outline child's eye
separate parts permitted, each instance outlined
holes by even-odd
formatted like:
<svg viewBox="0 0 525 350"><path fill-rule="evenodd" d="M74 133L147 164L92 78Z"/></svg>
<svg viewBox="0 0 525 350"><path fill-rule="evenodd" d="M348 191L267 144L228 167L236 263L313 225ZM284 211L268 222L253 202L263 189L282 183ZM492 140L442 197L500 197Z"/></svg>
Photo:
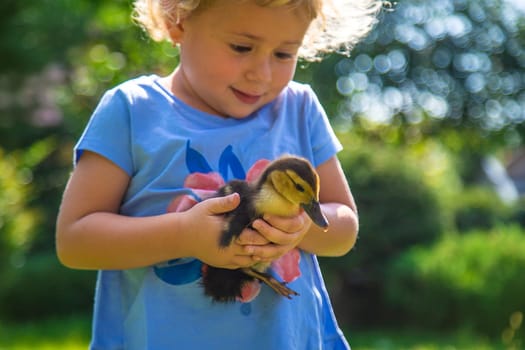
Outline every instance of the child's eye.
<svg viewBox="0 0 525 350"><path fill-rule="evenodd" d="M230 48L234 51L238 53L246 53L251 51L251 47L242 45L230 44Z"/></svg>
<svg viewBox="0 0 525 350"><path fill-rule="evenodd" d="M286 60L294 58L295 55L291 53L285 52L277 52L273 55L279 59L284 60Z"/></svg>

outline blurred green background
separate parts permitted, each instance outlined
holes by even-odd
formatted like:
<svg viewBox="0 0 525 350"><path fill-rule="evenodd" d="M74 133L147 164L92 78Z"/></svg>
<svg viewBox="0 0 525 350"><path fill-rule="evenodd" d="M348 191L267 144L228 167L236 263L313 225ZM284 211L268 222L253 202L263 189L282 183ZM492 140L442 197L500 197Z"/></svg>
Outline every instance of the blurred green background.
<svg viewBox="0 0 525 350"><path fill-rule="evenodd" d="M360 216L360 237L353 251L341 259L320 259L338 318L354 349L518 349L524 347L525 277L525 145L525 3L520 0L401 0L381 13L379 26L348 57L332 54L319 63L299 63L296 79L313 85L346 149L339 155L358 205ZM88 342L95 272L69 270L59 265L54 252L54 226L61 195L72 167L72 149L103 91L134 76L150 73L167 74L177 65L177 50L167 43L154 43L130 21L131 1L39 0L28 2L5 0L0 3L0 349L84 349Z"/></svg>

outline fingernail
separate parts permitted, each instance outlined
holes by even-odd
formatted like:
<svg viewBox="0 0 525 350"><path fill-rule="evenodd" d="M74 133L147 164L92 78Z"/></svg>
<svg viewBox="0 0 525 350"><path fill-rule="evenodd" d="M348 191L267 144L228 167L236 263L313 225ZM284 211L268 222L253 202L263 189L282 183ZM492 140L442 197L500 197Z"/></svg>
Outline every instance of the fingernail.
<svg viewBox="0 0 525 350"><path fill-rule="evenodd" d="M231 196L230 195L228 199L230 203L235 203L237 201L237 197L239 197L239 194L237 192L233 193Z"/></svg>

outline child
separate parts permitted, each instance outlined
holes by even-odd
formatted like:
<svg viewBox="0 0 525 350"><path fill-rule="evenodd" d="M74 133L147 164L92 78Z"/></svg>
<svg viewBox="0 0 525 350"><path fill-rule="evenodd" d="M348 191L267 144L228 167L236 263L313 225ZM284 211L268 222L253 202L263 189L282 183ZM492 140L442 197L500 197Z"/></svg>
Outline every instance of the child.
<svg viewBox="0 0 525 350"><path fill-rule="evenodd" d="M101 100L75 149L75 167L65 191L57 223L57 254L64 265L74 268L98 270L91 349L346 349L348 345L336 323L315 255L340 256L348 252L355 243L358 224L355 204L336 155L341 148L315 95L308 86L291 81L298 57L314 59L324 51L346 50L373 25L378 2L370 0L333 1L330 7L321 0L135 0L136 19L157 39L167 38L180 47L180 63L168 77L144 76L126 82L107 92ZM238 194L204 200L182 211L173 209L188 188L209 189L234 178L244 179L252 166L262 159L272 160L286 153L306 157L316 168L320 177L320 202L330 224L328 233L313 224L305 213L290 217L267 216L258 220L227 248L219 250L218 241L224 222L223 214L235 208L239 202ZM301 295L288 300L263 285L259 295L250 302L216 303L204 295L201 284L202 264L226 268L238 268L275 260L297 247L300 252L300 277L288 285Z"/></svg>

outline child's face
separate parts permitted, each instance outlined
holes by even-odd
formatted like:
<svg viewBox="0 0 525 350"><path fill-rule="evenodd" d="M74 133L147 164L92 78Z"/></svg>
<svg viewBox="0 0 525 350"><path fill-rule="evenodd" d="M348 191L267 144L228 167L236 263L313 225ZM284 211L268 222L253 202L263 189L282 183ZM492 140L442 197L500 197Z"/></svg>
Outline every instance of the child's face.
<svg viewBox="0 0 525 350"><path fill-rule="evenodd" d="M245 117L274 99L293 77L297 59L296 55L310 21L300 9L290 10L284 7L267 8L258 6L249 1L218 0L215 4L200 13L183 20L172 33L172 39L180 44L181 58L172 86L176 95L192 106L203 111L226 117L241 118Z"/></svg>

